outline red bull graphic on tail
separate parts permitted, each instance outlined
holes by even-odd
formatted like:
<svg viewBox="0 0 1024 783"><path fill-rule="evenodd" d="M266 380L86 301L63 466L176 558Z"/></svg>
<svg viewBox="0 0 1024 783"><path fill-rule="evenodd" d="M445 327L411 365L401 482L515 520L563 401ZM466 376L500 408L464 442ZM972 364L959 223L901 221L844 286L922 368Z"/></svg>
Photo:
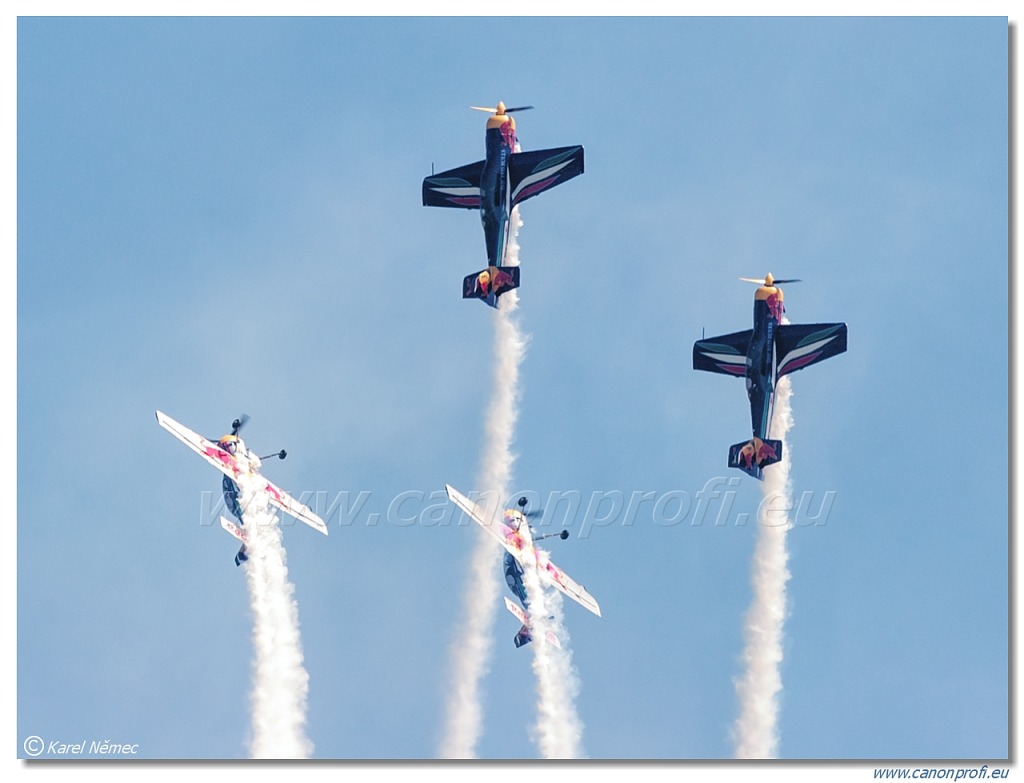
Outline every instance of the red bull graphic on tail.
<svg viewBox="0 0 1024 783"><path fill-rule="evenodd" d="M780 284L799 282L795 279L776 281L770 273L763 279L740 278L759 285L754 297L753 329L698 340L693 347L693 369L744 378L751 412L752 438L748 441L735 444L729 448L728 465L763 480L763 469L781 460L783 444L780 440L767 440L771 422L775 387L780 377L847 351L847 327L845 323L795 325L782 323L784 313L783 294Z"/></svg>
<svg viewBox="0 0 1024 783"><path fill-rule="evenodd" d="M728 466L742 470L752 476L760 477L760 472L764 468L781 460L783 444L781 440L764 440L756 437L748 441L735 444L730 447L728 461Z"/></svg>
<svg viewBox="0 0 1024 783"><path fill-rule="evenodd" d="M464 279L463 288L463 298L474 298L482 300L492 307L497 307L497 300L502 294L519 287L520 268L516 266L507 267L489 267L477 273L469 275Z"/></svg>

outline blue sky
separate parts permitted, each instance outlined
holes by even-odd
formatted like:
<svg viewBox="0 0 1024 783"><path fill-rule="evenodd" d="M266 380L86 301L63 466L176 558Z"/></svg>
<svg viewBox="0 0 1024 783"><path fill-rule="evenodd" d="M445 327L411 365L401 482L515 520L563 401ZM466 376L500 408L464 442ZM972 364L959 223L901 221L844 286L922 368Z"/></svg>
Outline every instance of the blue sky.
<svg viewBox="0 0 1024 783"><path fill-rule="evenodd" d="M816 509L831 497L828 517L792 530L780 736L782 757L824 759L1005 758L1008 752L1008 511L1007 22L1005 18L360 19L22 18L17 25L18 754L26 735L138 742L145 758L244 758L252 651L245 582L232 563L234 544L204 513L220 478L156 425L156 408L211 437L248 412L247 443L260 452L290 451L265 472L294 493L366 500L358 516L333 514L328 539L294 526L284 531L310 681L309 732L317 758L432 758L437 750L454 631L475 530L414 517L452 485L471 490L478 466L491 375L491 311L459 297L461 277L482 267L483 235L475 213L420 206L423 176L482 158L484 117L468 105L534 104L517 122L523 149L584 144L587 173L523 206L520 327L532 337L524 363L514 487L540 497L577 492L583 503L553 558L602 602L602 619L567 605L586 749L591 758L728 759L755 529L734 516L757 511L758 486L724 467L727 447L750 433L743 383L691 370L693 340L750 327L752 287L736 278L771 273L805 280L785 291L792 322L847 321L849 352L794 376L793 484ZM532 677L528 653L513 649L514 620L501 614L486 693L483 758L534 758ZM736 495L723 523L659 520L652 506L582 536L588 500L614 493L695 494L716 478Z"/></svg>

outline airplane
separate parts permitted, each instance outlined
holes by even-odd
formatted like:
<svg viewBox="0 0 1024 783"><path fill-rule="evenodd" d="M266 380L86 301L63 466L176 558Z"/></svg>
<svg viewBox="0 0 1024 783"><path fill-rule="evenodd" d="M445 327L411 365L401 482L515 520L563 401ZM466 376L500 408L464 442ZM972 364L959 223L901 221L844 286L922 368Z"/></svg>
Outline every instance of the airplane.
<svg viewBox="0 0 1024 783"><path fill-rule="evenodd" d="M155 414L160 425L224 474L222 481L222 489L227 509L238 519L239 526L224 517L220 518L221 526L229 533L243 543L235 559L236 567L248 560L247 545L247 533L240 525L244 526L243 509L239 500L240 492L237 481L242 476L259 477L271 505L328 536L328 529L323 520L304 504L298 501L272 482L262 477L259 471L263 459L277 458L283 459L288 455L285 450L260 458L247 448L237 434L249 417L244 416L233 421L231 432L216 442L210 441L158 410Z"/></svg>
<svg viewBox="0 0 1024 783"><path fill-rule="evenodd" d="M480 272L465 276L463 283L463 299L476 298L495 308L501 295L519 286L519 266L503 266L509 238L508 224L511 210L523 201L584 172L584 149L580 145L527 152L516 152L516 125L510 114L534 108L530 106L508 108L500 101L496 107L469 107L475 110L493 113L486 123L486 156L484 160L432 175L424 179L422 187L423 206L479 209L484 231L489 266Z"/></svg>
<svg viewBox="0 0 1024 783"><path fill-rule="evenodd" d="M728 465L741 470L756 479L763 480L763 469L782 459L782 440L767 438L771 422L775 388L779 378L846 351L847 347L847 325L843 323L828 323L795 325L782 323L784 311L782 284L801 282L797 279L775 280L770 272L764 279L739 278L760 285L754 296L753 329L699 340L693 346L693 369L745 378L748 398L750 403L753 437L748 441L732 445L729 450Z"/></svg>
<svg viewBox="0 0 1024 783"><path fill-rule="evenodd" d="M534 541L550 537L568 538L568 530L535 537L527 521L525 512L526 498L520 498L517 508L506 509L503 516L504 522L490 519L484 509L446 483L446 489L449 499L499 542L506 551L503 563L503 571L509 588L522 604L522 608L505 597L505 607L523 624L513 641L518 649L531 641L528 595L523 580L525 566L535 567L542 582L552 586L590 611L600 617L600 606L590 594L550 560L547 552L534 548ZM556 638L551 634L547 640L560 647Z"/></svg>

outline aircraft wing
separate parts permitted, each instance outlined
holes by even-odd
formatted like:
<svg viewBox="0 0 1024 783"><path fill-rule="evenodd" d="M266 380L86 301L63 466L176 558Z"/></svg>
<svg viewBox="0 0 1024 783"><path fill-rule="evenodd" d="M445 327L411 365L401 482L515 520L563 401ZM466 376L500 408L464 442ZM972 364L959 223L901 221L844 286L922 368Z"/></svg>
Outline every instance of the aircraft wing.
<svg viewBox="0 0 1024 783"><path fill-rule="evenodd" d="M212 465L234 481L242 471L236 463L234 456L221 449L215 444L161 412L157 410L156 415L159 424L201 456ZM270 498L270 502L277 508L327 535L328 529L324 521L309 508L292 497L286 492L264 478L260 477L266 484L265 489Z"/></svg>
<svg viewBox="0 0 1024 783"><path fill-rule="evenodd" d="M446 489L450 500L469 516L522 564L522 540L518 533L502 523L489 517L484 509L446 483Z"/></svg>
<svg viewBox="0 0 1024 783"><path fill-rule="evenodd" d="M575 146L517 153L511 154L509 164L509 178L511 193L511 205L515 206L525 200L566 181L584 172L584 150L582 146Z"/></svg>
<svg viewBox="0 0 1024 783"><path fill-rule="evenodd" d="M780 377L846 351L847 347L847 327L845 323L834 323L830 324L794 324L780 325L776 332L776 377Z"/></svg>
<svg viewBox="0 0 1024 783"><path fill-rule="evenodd" d="M693 349L693 365L694 369L741 377L745 376L746 366L746 354L752 335L752 330L747 330L704 339L695 342Z"/></svg>
<svg viewBox="0 0 1024 783"><path fill-rule="evenodd" d="M423 206L434 206L473 209L479 209L481 196L480 182L484 161L480 161L433 175L424 179L422 187Z"/></svg>
<svg viewBox="0 0 1024 783"><path fill-rule="evenodd" d="M241 471L237 465L234 456L221 449L217 445L168 416L160 411L156 411L156 416L159 424L212 465L230 478L235 479Z"/></svg>
<svg viewBox="0 0 1024 783"><path fill-rule="evenodd" d="M314 512L304 504L300 502L269 480L260 479L266 481L266 491L269 496L271 504L285 513L312 527L323 534L328 536L328 528L325 522Z"/></svg>
<svg viewBox="0 0 1024 783"><path fill-rule="evenodd" d="M585 588L576 582L557 566L548 559L545 552L538 568L543 580L596 615L601 616L600 608L596 600L589 594Z"/></svg>

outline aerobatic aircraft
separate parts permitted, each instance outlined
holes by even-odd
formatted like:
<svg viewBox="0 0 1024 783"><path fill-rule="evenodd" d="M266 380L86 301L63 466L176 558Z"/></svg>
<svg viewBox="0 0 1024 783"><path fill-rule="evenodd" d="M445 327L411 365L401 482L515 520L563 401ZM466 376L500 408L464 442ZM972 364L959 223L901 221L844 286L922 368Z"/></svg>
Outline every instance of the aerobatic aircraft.
<svg viewBox="0 0 1024 783"><path fill-rule="evenodd" d="M212 442L158 410L156 416L159 424L212 465L223 473L222 489L227 509L239 520L239 526L222 516L220 520L223 528L243 543L235 559L236 566L247 560L247 534L244 528L244 509L239 501L240 491L236 480L243 476L258 478L271 505L327 535L329 530L323 520L308 507L262 476L259 471L263 459L277 458L284 459L287 455L285 449L261 459L248 449L237 433L249 418L245 416L233 421L231 431L216 442Z"/></svg>
<svg viewBox="0 0 1024 783"><path fill-rule="evenodd" d="M509 237L508 223L512 209L523 201L584 172L584 151L582 145L516 153L516 128L512 113L534 108L530 106L508 108L500 101L496 107L470 107L476 110L493 113L486 123L486 156L484 160L432 175L424 179L422 187L423 205L480 210L489 267L464 278L462 297L480 299L495 308L500 295L519 287L519 267L503 265Z"/></svg>
<svg viewBox="0 0 1024 783"><path fill-rule="evenodd" d="M552 586L598 616L602 616L599 605L590 594L551 561L547 552L534 548L534 541L549 537L568 538L568 530L535 537L528 523L525 511L526 499L521 497L516 508L505 509L503 522L491 519L485 510L449 485L445 485L449 499L499 542L506 551L503 567L506 582L513 593L522 603L522 609L506 597L504 603L509 612L523 625L514 638L515 646L519 648L532 640L528 597L523 579L525 567L535 568L542 583ZM552 634L548 640L559 647L558 640Z"/></svg>
<svg viewBox="0 0 1024 783"><path fill-rule="evenodd" d="M751 440L732 445L729 451L728 466L737 468L758 479L763 479L763 469L782 459L782 441L768 438L773 410L774 392L778 378L846 351L847 345L847 327L845 323L801 324L783 324L783 293L779 284L801 282L797 279L777 280L769 273L764 279L740 278L759 285L754 297L753 329L699 340L693 346L693 369L745 378L751 413L753 436Z"/></svg>

